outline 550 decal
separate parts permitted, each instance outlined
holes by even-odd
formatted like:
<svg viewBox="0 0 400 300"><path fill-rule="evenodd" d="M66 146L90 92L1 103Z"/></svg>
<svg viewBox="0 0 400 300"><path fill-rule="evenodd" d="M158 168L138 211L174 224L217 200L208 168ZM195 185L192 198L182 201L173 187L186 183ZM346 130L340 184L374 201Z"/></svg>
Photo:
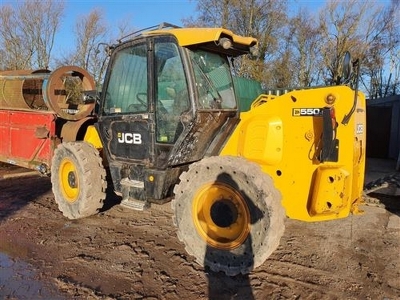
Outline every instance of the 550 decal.
<svg viewBox="0 0 400 300"><path fill-rule="evenodd" d="M293 116L322 116L322 109L320 108L293 108L292 113Z"/></svg>

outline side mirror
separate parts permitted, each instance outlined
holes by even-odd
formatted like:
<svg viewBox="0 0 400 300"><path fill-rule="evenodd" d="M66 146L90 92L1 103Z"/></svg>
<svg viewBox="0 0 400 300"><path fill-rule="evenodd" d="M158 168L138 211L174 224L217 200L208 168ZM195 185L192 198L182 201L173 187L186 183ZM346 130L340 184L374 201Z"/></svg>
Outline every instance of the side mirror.
<svg viewBox="0 0 400 300"><path fill-rule="evenodd" d="M100 95L100 93L96 90L87 90L89 91L84 91L82 95L82 99L84 104L88 104L93 103L95 104L93 113L96 115L100 114L99 113Z"/></svg>
<svg viewBox="0 0 400 300"><path fill-rule="evenodd" d="M342 63L342 72L341 76L343 81L346 82L350 79L352 72L352 67L351 56L349 52L347 51L346 50Z"/></svg>
<svg viewBox="0 0 400 300"><path fill-rule="evenodd" d="M100 98L98 93L97 90L88 90L83 92L83 103L85 104L96 103L98 102Z"/></svg>

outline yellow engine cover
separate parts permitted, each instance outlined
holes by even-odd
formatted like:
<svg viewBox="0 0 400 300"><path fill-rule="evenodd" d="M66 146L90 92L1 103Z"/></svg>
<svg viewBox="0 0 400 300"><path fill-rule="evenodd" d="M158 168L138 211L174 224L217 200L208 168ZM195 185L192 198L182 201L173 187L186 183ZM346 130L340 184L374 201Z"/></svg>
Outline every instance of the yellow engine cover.
<svg viewBox="0 0 400 300"><path fill-rule="evenodd" d="M347 125L341 123L345 115L351 113L355 94L353 90L345 86L334 86L321 88L298 90L277 97L273 96L261 95L252 105L250 111L241 113L241 120L220 154L242 156L259 164L264 172L272 177L276 186L282 194L282 203L285 208L288 217L305 221L320 221L346 217L361 199L364 181L365 161L366 113L365 98L362 93L358 92L356 106ZM323 107L334 107L336 119L337 160L321 161L319 155L321 150L323 129L322 112Z"/></svg>

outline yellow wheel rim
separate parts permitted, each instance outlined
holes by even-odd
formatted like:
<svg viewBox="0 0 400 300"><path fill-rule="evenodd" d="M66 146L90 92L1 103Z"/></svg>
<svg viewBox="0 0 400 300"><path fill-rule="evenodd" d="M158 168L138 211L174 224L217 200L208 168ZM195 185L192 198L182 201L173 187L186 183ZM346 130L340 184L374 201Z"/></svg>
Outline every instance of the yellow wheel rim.
<svg viewBox="0 0 400 300"><path fill-rule="evenodd" d="M195 227L200 236L211 246L215 248L227 250L234 249L242 244L246 239L250 230L250 213L247 205L241 194L226 184L220 183L205 184L196 194L193 201L192 216Z"/></svg>
<svg viewBox="0 0 400 300"><path fill-rule="evenodd" d="M79 180L77 172L75 165L70 159L64 158L61 163L59 170L59 174L61 189L63 195L66 200L71 203L75 202L77 200L79 193Z"/></svg>

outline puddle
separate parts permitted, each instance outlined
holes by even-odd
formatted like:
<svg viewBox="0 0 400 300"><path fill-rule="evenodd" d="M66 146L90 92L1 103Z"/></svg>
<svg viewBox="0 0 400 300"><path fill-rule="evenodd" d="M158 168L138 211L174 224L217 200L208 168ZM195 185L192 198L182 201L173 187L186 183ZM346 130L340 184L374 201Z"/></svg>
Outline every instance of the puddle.
<svg viewBox="0 0 400 300"><path fill-rule="evenodd" d="M59 295L57 289L49 284L37 279L38 275L33 266L22 261L16 260L5 254L0 252L0 299L9 299L11 300L16 299L20 300L31 299L45 299L60 300L65 298Z"/></svg>

